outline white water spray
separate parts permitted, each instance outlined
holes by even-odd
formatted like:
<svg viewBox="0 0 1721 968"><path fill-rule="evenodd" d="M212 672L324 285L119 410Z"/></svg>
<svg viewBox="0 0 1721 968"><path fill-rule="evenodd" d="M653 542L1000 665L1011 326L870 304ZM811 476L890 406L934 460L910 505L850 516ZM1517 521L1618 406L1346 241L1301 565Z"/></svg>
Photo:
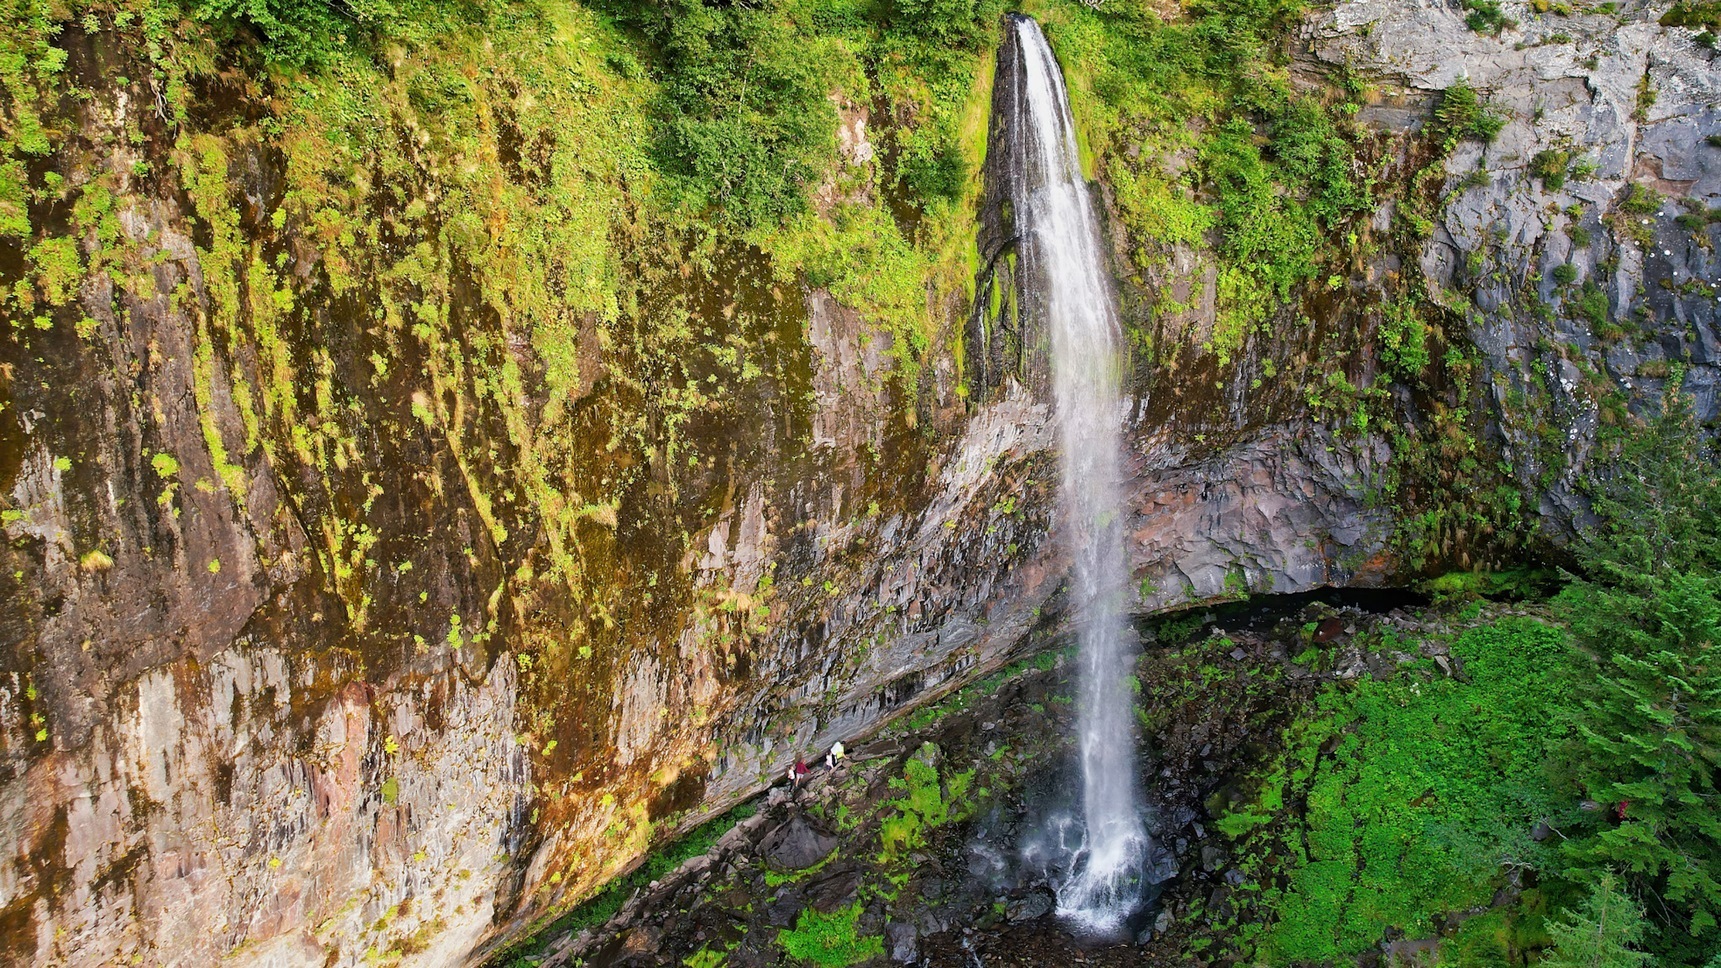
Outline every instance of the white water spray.
<svg viewBox="0 0 1721 968"><path fill-rule="evenodd" d="M1080 844L1058 889L1058 912L1089 931L1115 932L1140 904L1149 842L1136 796L1132 693L1129 676L1134 643L1122 610L1127 581L1119 484L1122 461L1119 326L1088 186L1083 178L1074 127L1061 72L1036 21L1021 16L1012 20L1021 56L1016 116L1010 119L1014 178L1012 200L1023 247L1040 269L1041 301L1051 339L1052 379L1062 450L1061 510L1072 560L1081 661L1078 717L1083 790Z"/></svg>

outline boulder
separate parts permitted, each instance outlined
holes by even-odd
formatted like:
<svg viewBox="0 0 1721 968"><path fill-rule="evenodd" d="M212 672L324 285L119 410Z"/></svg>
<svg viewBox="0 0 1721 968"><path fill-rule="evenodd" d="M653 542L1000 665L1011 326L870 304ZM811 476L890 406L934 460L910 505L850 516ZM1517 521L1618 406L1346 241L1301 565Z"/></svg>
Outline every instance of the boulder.
<svg viewBox="0 0 1721 968"><path fill-rule="evenodd" d="M760 844L760 853L768 865L779 870L801 870L812 867L825 859L839 845L836 839L817 830L798 814L765 835Z"/></svg>

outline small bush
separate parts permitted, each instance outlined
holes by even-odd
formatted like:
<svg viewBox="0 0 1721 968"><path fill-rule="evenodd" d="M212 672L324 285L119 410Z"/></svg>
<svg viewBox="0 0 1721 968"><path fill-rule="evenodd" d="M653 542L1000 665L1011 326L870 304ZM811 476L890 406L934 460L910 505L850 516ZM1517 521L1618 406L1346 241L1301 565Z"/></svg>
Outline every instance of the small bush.
<svg viewBox="0 0 1721 968"><path fill-rule="evenodd" d="M1657 213L1664 203L1664 198L1660 193L1646 185L1638 183L1632 185L1627 197L1620 204L1620 210L1631 215L1645 216Z"/></svg>
<svg viewBox="0 0 1721 968"><path fill-rule="evenodd" d="M1721 3L1714 0L1682 0L1673 5L1660 19L1660 25L1695 28L1706 28L1705 32L1721 30Z"/></svg>
<svg viewBox="0 0 1721 968"><path fill-rule="evenodd" d="M1414 299L1408 297L1394 300L1386 304L1380 332L1381 359L1396 376L1407 379L1419 377L1429 365L1430 356L1427 344L1428 327Z"/></svg>
<svg viewBox="0 0 1721 968"><path fill-rule="evenodd" d="M1474 31L1498 36L1505 29L1516 25L1515 21L1508 18L1497 0L1465 0L1464 7L1469 12L1466 18L1466 25Z"/></svg>
<svg viewBox="0 0 1721 968"><path fill-rule="evenodd" d="M1442 92L1440 101L1435 111L1435 129L1449 150L1462 140L1473 139L1490 144L1504 126L1506 118L1488 103L1465 80L1461 79Z"/></svg>
<svg viewBox="0 0 1721 968"><path fill-rule="evenodd" d="M1564 187L1571 158L1571 152L1567 150L1546 149L1539 152L1532 158L1529 168L1531 175L1541 180L1546 188L1551 191L1557 191Z"/></svg>
<svg viewBox="0 0 1721 968"><path fill-rule="evenodd" d="M1590 323L1591 327L1599 334L1609 323L1609 300L1606 293L1592 281L1586 281L1581 294L1575 306L1579 317Z"/></svg>
<svg viewBox="0 0 1721 968"><path fill-rule="evenodd" d="M1557 266L1552 270L1552 278L1561 285L1568 285L1576 281L1579 272L1576 267L1568 263Z"/></svg>

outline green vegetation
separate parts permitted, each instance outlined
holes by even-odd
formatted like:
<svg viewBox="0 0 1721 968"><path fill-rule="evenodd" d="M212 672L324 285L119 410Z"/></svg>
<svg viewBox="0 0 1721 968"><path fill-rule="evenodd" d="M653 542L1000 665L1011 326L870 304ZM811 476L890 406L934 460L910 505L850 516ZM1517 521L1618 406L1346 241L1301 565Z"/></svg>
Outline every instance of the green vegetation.
<svg viewBox="0 0 1721 968"><path fill-rule="evenodd" d="M1564 187L1571 161L1571 154L1570 150L1544 149L1536 154L1531 160L1529 167L1530 174L1542 181L1548 191L1557 191Z"/></svg>
<svg viewBox="0 0 1721 968"><path fill-rule="evenodd" d="M1389 925L1421 937L1432 930L1435 915L1488 902L1493 874L1504 863L1535 863L1544 851L1528 837L1534 822L1561 809L1547 791L1546 763L1565 738L1561 726L1547 717L1564 690L1555 674L1569 660L1561 631L1530 620L1506 620L1463 633L1450 648L1465 670L1466 682L1413 670L1389 680L1363 679L1350 688L1333 687L1320 698L1318 715L1293 728L1284 764L1268 778L1261 799L1303 798L1306 827L1273 840L1265 833L1258 849L1282 850L1283 894L1268 896L1281 915L1261 941L1273 963L1338 960L1371 948ZM1268 877L1261 853L1245 872Z"/></svg>
<svg viewBox="0 0 1721 968"><path fill-rule="evenodd" d="M1717 772L1721 767L1721 475L1696 427L1677 372L1669 378L1660 413L1646 426L1618 436L1617 451L1599 482L1594 504L1600 523L1581 550L1586 578L1573 583L1559 601L1569 617L1582 661L1573 685L1582 710L1572 756L1578 781L1589 798L1611 808L1585 816L1563 845L1571 876L1587 879L1596 871L1615 868L1649 909L1656 928L1649 947L1662 957L1693 964L1721 938L1721 821Z"/></svg>
<svg viewBox="0 0 1721 968"><path fill-rule="evenodd" d="M1400 380L1418 381L1431 362L1428 347L1429 327L1417 302L1410 298L1401 297L1387 301L1379 333L1381 358Z"/></svg>
<svg viewBox="0 0 1721 968"><path fill-rule="evenodd" d="M1320 265L1337 257L1345 226L1374 205L1374 183L1358 158L1357 145L1365 137L1348 118L1354 107L1298 91L1290 84L1287 53L1275 40L1304 10L1298 0L1224 1L1193 6L1182 19L1165 20L1142 4L1029 4L1029 11L1040 17L1065 69L1086 162L1099 166L1114 188L1136 269L1146 274L1163 265L1171 246L1204 246L1211 235L1219 265L1219 320L1207 347L1223 367L1269 319L1292 310L1300 288L1320 276ZM1194 163L1172 171L1165 162L1176 154ZM1180 307L1160 295L1159 311L1173 315Z"/></svg>
<svg viewBox="0 0 1721 968"><path fill-rule="evenodd" d="M1593 495L1598 524L1576 549L1581 572L1531 617L1501 618L1445 637L1447 661L1414 660L1391 676L1332 683L1285 734L1285 748L1223 812L1216 827L1237 842L1233 859L1246 878L1233 899L1241 911L1228 925L1231 941L1267 964L1345 961L1375 947L1389 928L1415 939L1440 935L1440 963L1587 965L1703 965L1721 936L1721 789L1721 479L1673 367L1660 409L1647 423L1609 430ZM1456 573L1426 585L1460 623L1483 606L1459 607L1478 594L1536 596L1547 576L1530 570L1513 577ZM1402 643L1382 642L1389 651L1415 653Z"/></svg>
<svg viewBox="0 0 1721 968"><path fill-rule="evenodd" d="M1516 22L1506 16L1498 0L1463 0L1463 8L1468 11L1465 22L1470 29L1479 33L1498 35L1504 30L1516 26Z"/></svg>
<svg viewBox="0 0 1721 968"><path fill-rule="evenodd" d="M1465 80L1461 79L1443 91L1435 112L1435 131L1448 152L1462 140L1477 140L1487 143L1492 141L1504 126L1506 119L1495 109L1489 106Z"/></svg>
<svg viewBox="0 0 1721 968"><path fill-rule="evenodd" d="M894 815L887 813L881 822L881 863L899 862L913 851L925 848L928 831L967 817L975 808L968 792L975 772L972 768L952 775L945 781L941 781L936 764L940 751L928 741L904 763L904 777L890 780L890 788L904 791L904 795L885 806L895 810Z"/></svg>
<svg viewBox="0 0 1721 968"><path fill-rule="evenodd" d="M814 909L803 910L797 919L795 928L782 930L776 939L786 954L797 961L823 968L843 968L883 956L883 939L876 935L861 936L857 931L863 905L857 901L827 915Z"/></svg>
<svg viewBox="0 0 1721 968"><path fill-rule="evenodd" d="M1642 909L1634 899L1619 890L1614 874L1602 874L1580 907L1548 922L1547 930L1553 942L1552 950L1538 963L1546 968L1636 968L1654 963L1654 956L1637 949L1650 929Z"/></svg>

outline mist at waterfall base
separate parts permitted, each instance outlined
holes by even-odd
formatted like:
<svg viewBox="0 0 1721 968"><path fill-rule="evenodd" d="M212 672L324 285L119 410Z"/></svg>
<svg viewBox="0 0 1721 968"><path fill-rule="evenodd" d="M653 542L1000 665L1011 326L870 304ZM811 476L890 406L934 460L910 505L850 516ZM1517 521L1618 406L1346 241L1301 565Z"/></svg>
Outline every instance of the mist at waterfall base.
<svg viewBox="0 0 1721 968"><path fill-rule="evenodd" d="M1077 718L1081 804L1050 816L1040 835L1021 845L1023 861L1044 864L1054 871L1058 912L1076 931L1100 937L1120 933L1143 904L1150 844L1137 790L1131 668L1136 642L1126 619L1127 576L1120 483L1123 462L1120 330L1092 200L1081 169L1075 133L1061 71L1038 24L1028 17L1013 17L1017 56L1015 112L1007 121L1013 173L1010 193L1025 264L1035 273L1042 298L1033 302L1044 315L1051 343L1052 383L1061 457L1060 526L1072 561L1071 586L1080 658Z"/></svg>

